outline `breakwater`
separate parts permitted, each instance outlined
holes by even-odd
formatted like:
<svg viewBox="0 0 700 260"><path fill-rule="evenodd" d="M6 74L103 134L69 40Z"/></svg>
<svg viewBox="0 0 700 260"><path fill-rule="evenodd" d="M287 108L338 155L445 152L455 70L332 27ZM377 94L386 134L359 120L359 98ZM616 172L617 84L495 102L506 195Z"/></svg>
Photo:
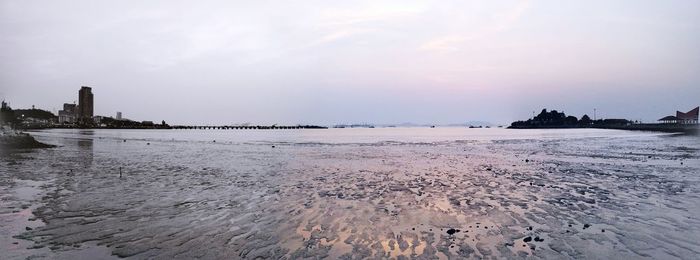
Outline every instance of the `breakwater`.
<svg viewBox="0 0 700 260"><path fill-rule="evenodd" d="M261 130L286 129L327 129L329 128L324 126L308 125L284 126L279 126L275 125L269 126L220 126L185 126L179 125L181 126L172 126L172 129L188 129L211 130L252 130L256 129Z"/></svg>

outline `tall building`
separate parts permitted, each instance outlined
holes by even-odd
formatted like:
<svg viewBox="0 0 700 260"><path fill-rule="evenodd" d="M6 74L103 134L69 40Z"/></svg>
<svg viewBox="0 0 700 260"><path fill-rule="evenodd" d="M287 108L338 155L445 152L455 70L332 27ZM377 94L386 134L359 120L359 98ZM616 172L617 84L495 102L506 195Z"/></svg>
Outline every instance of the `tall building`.
<svg viewBox="0 0 700 260"><path fill-rule="evenodd" d="M116 120L122 120L122 113L120 112L116 112Z"/></svg>
<svg viewBox="0 0 700 260"><path fill-rule="evenodd" d="M83 85L79 91L78 117L81 122L92 122L93 112L94 112L93 95L91 91L91 88Z"/></svg>

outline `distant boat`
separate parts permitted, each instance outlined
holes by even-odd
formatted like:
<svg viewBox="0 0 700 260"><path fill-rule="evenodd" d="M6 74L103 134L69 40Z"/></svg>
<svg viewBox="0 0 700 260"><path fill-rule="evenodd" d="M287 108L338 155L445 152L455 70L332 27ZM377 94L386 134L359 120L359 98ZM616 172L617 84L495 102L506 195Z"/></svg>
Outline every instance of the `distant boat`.
<svg viewBox="0 0 700 260"><path fill-rule="evenodd" d="M433 126L429 127L431 128L435 128L434 124Z"/></svg>

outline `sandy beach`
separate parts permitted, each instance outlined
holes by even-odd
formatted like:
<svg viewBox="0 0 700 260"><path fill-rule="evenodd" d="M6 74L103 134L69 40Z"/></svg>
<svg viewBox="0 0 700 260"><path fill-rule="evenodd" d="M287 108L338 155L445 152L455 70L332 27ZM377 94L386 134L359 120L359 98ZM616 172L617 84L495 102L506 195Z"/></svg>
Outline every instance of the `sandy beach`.
<svg viewBox="0 0 700 260"><path fill-rule="evenodd" d="M255 133L251 138L219 131L169 132L50 130L30 133L42 142L59 146L55 148L26 150L3 155L0 161L0 209L2 258L21 259L28 257L106 259L120 257L139 259L211 259L262 258L285 259L314 258L345 259L373 258L410 259L506 258L581 259L693 259L700 254L700 140L694 136L589 129L579 130L431 129L342 129L332 130Z"/></svg>

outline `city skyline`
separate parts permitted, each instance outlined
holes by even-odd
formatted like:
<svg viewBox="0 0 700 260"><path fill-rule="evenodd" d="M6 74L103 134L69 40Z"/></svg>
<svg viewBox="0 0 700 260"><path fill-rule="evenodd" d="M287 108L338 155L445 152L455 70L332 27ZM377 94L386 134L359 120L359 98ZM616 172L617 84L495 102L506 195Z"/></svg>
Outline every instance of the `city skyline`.
<svg viewBox="0 0 700 260"><path fill-rule="evenodd" d="M405 122L445 124L482 120L502 124L527 117L543 108L554 109L579 117L597 110L598 117L653 121L670 111L697 106L700 58L699 18L694 10L700 9L699 2L683 1L647 2L634 1L570 3L517 1L493 3L460 2L449 6L423 2L370 2L297 4L289 3L239 3L213 2L209 5L170 4L130 2L66 5L62 3L5 1L0 4L0 31L4 33L0 78L0 96L16 107L36 106L56 112L65 101L74 101L73 89L84 84L99 89L101 99L93 114L113 116L117 110L132 118L165 120L177 124L225 124L251 122L262 124L315 124L358 123L396 124Z"/></svg>

